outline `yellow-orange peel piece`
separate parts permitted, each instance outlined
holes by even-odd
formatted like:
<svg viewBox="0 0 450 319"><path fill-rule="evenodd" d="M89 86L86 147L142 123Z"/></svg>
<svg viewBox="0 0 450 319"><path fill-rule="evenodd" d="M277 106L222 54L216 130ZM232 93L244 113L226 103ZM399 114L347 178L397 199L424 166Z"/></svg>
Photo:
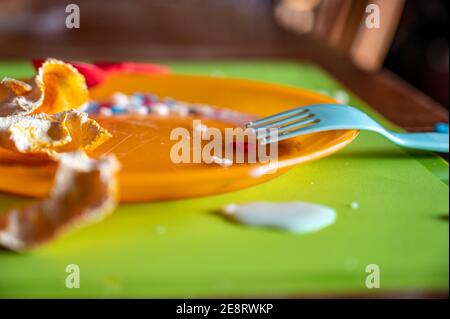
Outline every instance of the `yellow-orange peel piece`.
<svg viewBox="0 0 450 319"><path fill-rule="evenodd" d="M89 118L87 113L75 110L88 103L88 92L84 77L72 66L57 60L49 59L41 67L31 84L9 78L3 79L1 83L9 89L10 95L0 103L0 151L5 152L14 152L31 155L49 156L59 163L53 187L49 198L23 209L13 209L0 215L0 246L13 250L21 251L50 240L67 227L85 220L101 219L115 207L117 200L117 188L116 173L119 167L115 156L104 156L99 159L91 159L83 152L93 149L112 136L95 121Z"/></svg>
<svg viewBox="0 0 450 319"><path fill-rule="evenodd" d="M110 133L99 125L96 121L89 118L87 113L75 110L71 110L51 115L46 114L26 115L20 115L4 117L0 117L0 147L5 148L22 153L42 153L53 155L56 153L73 151L79 149L88 151L93 149L111 137Z"/></svg>
<svg viewBox="0 0 450 319"><path fill-rule="evenodd" d="M53 59L47 59L39 69L37 74L32 81L31 85L21 81L9 78L5 78L0 82L9 89L10 93L9 97L0 103L0 117L15 115L22 115L42 113L52 114L57 113L71 109L77 109L83 107L88 101L88 91L85 79L72 65Z"/></svg>
<svg viewBox="0 0 450 319"><path fill-rule="evenodd" d="M22 251L50 240L67 227L80 224L89 221L99 221L113 210L117 201L117 188L115 176L119 166L114 156L104 156L97 160L88 158L83 152L72 152L58 155L59 159L59 166L56 175L54 185L49 198L23 209L12 209L4 214L0 214L0 246L13 250Z"/></svg>

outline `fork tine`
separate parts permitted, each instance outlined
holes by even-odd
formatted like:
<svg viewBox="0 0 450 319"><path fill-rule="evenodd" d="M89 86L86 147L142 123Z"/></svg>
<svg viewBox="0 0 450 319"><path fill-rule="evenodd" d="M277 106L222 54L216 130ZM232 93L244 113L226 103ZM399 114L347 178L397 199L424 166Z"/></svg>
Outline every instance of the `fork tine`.
<svg viewBox="0 0 450 319"><path fill-rule="evenodd" d="M305 110L307 111L303 112L290 116L283 118L284 119L274 121L264 125L258 125L250 128L257 132L259 130L264 129L275 128L279 128L283 127L284 124L288 124L294 122L298 122L300 123L313 117L314 117L314 114L310 113L309 110Z"/></svg>
<svg viewBox="0 0 450 319"><path fill-rule="evenodd" d="M292 130L293 129L303 127L311 123L316 123L320 121L316 118L315 118L314 114L310 114L305 117L300 118L300 120L297 120L290 124L278 127L279 128L275 131L267 131L267 128L258 128L257 131L256 135L258 139L270 137L270 136L275 135L275 132L279 135L286 133ZM291 120L288 122L292 122L292 117Z"/></svg>
<svg viewBox="0 0 450 319"><path fill-rule="evenodd" d="M287 139L300 135L311 133L317 131L317 127L316 129L314 125L320 121L316 119L306 124L300 128L280 134L274 137L270 132L267 136L259 140L262 145L268 144L281 141Z"/></svg>
<svg viewBox="0 0 450 319"><path fill-rule="evenodd" d="M277 121L272 122L268 124L262 125L255 127L251 128L254 130L274 128L276 128L280 129L284 124L288 124L293 122L297 122L300 123L306 120L308 120L314 117L314 114L307 112L303 112L296 115L290 116Z"/></svg>
<svg viewBox="0 0 450 319"><path fill-rule="evenodd" d="M300 114L298 115L303 114L309 112L308 108L300 107L294 109L278 113L274 115L250 122L245 125L246 128L259 128L264 125L275 122L276 120L283 119L291 115Z"/></svg>

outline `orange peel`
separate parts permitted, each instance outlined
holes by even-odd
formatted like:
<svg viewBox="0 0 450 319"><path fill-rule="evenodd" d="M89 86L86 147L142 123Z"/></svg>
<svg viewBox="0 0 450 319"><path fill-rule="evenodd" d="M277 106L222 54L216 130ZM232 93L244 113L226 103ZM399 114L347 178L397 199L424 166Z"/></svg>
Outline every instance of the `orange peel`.
<svg viewBox="0 0 450 319"><path fill-rule="evenodd" d="M116 174L119 168L119 164L113 155L104 156L96 160L88 157L82 151L58 154L59 164L53 188L48 198L22 209L12 209L4 214L0 214L0 246L16 251L22 251L51 240L57 235L68 227L101 220L111 212L116 205L118 196Z"/></svg>
<svg viewBox="0 0 450 319"><path fill-rule="evenodd" d="M0 146L15 151L22 153L43 153L53 156L57 153L74 151L80 149L88 151L93 149L111 137L110 133L95 121L89 118L87 113L75 110L70 110L51 115L43 113L34 115L20 115L4 117L0 117Z"/></svg>
<svg viewBox="0 0 450 319"><path fill-rule="evenodd" d="M10 94L7 99L0 103L0 117L15 115L24 115L42 113L53 114L68 110L81 108L88 102L89 96L85 78L80 74L76 68L71 65L55 59L47 59L39 69L31 84L10 78L4 78L0 83L10 90Z"/></svg>
<svg viewBox="0 0 450 319"><path fill-rule="evenodd" d="M3 79L1 83L9 89L10 95L0 103L0 153L10 153L29 156L31 161L43 156L59 162L52 190L49 197L35 204L22 209L14 208L4 214L0 214L0 246L13 250L22 251L49 240L71 225L87 220L99 220L112 211L117 202L117 186L116 173L120 166L113 155L92 159L87 156L85 151L90 151L111 137L110 133L95 121L89 118L87 113L76 110L88 103L88 92L84 77L72 65L49 58L39 69L31 84L10 78ZM12 156L16 160L22 158Z"/></svg>

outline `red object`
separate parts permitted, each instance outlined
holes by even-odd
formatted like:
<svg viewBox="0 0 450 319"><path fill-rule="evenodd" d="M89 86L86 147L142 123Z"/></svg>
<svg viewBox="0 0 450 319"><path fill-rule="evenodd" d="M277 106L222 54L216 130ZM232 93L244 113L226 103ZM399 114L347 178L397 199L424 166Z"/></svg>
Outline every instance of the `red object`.
<svg viewBox="0 0 450 319"><path fill-rule="evenodd" d="M85 78L89 88L97 85L104 81L109 74L116 73L129 73L152 74L166 74L170 73L170 69L164 65L129 62L119 62L99 61L92 64L74 61L66 61L64 62L69 63L75 67ZM32 61L36 70L41 66L44 61L43 59L36 59Z"/></svg>
<svg viewBox="0 0 450 319"><path fill-rule="evenodd" d="M158 74L167 74L170 72L169 68L163 65L155 64L142 63L130 62L115 62L101 61L97 61L93 64L108 72L126 72L135 73Z"/></svg>

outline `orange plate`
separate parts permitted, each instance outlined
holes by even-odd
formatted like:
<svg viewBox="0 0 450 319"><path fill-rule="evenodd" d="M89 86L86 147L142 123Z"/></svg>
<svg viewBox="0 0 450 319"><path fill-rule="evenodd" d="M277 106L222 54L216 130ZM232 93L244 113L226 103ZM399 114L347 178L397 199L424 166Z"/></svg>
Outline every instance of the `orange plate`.
<svg viewBox="0 0 450 319"><path fill-rule="evenodd" d="M97 116L96 119L113 134L113 138L102 145L91 155L96 156L114 152L123 166L119 176L121 202L132 202L193 197L232 191L264 182L285 172L294 165L324 157L340 149L352 141L358 135L356 130L336 131L316 133L281 142L279 146L279 168L275 173L253 178L251 171L263 164L237 164L225 169L215 164L172 164L169 154L170 148L177 141L169 141L169 131L175 127L191 128L192 118L160 118L153 116L139 116L105 117ZM308 91L266 83L236 79L181 75L146 75L131 74L109 77L106 82L90 91L91 98L99 100L107 98L118 91L130 94L134 92L152 92L161 97L171 97L177 100L195 103L203 103L259 116L265 116L298 106L321 103L336 103L333 99ZM55 167L55 163L47 163L38 158L31 160L24 160L22 155L15 155L5 150L0 150L0 190L17 194L43 198L47 194L52 183ZM213 121L201 120L211 127Z"/></svg>

